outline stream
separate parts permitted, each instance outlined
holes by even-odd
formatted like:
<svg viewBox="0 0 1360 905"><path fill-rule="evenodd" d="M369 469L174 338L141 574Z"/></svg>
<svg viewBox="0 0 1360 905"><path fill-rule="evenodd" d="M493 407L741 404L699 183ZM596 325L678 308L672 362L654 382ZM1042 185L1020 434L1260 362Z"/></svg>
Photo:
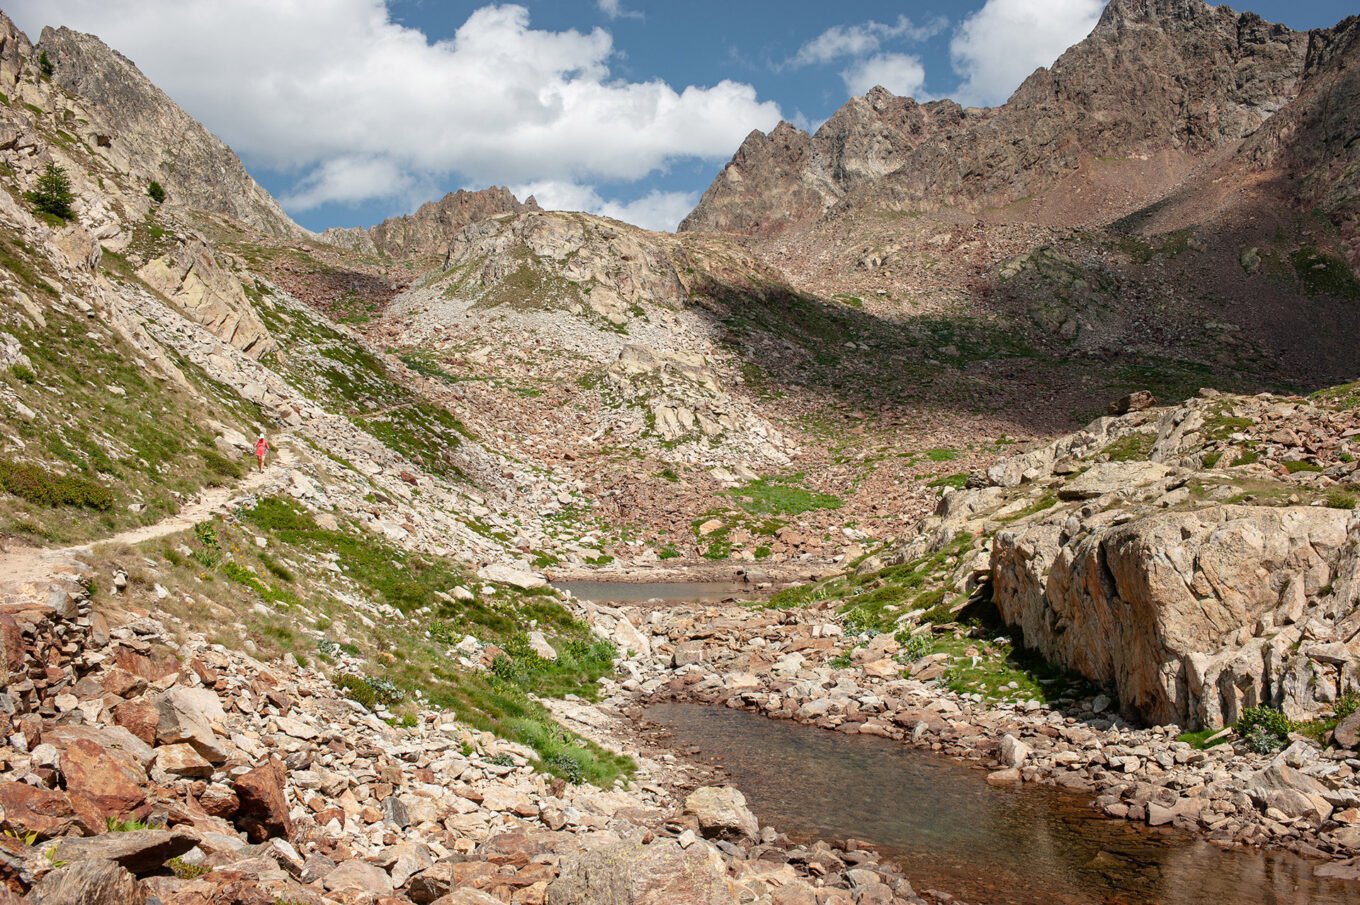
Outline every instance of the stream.
<svg viewBox="0 0 1360 905"><path fill-rule="evenodd" d="M1189 905L1335 905L1360 902L1359 884L1314 876L1314 863L1284 852L1222 850L1185 831L1148 828L1097 814L1085 796L1048 786L1028 785L1007 790L990 787L979 769L885 739L828 732L743 711L696 704L662 704L649 707L646 716L670 730L674 749L698 748L700 761L722 766L760 820L799 841L860 839L872 844L901 868L917 890L938 889L980 905L1073 905L1091 903Z"/></svg>
<svg viewBox="0 0 1360 905"><path fill-rule="evenodd" d="M554 582L553 586L561 590L571 592L577 599L599 603L620 604L632 604L654 600L660 603L683 603L714 602L731 599L750 599L760 593L747 584L737 581L698 582L694 581L652 582L596 581L581 580Z"/></svg>

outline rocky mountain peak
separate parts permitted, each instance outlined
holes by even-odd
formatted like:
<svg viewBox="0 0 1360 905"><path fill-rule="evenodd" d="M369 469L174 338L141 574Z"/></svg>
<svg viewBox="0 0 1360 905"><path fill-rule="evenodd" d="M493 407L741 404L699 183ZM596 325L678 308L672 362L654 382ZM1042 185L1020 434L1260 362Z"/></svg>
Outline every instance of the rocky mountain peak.
<svg viewBox="0 0 1360 905"><path fill-rule="evenodd" d="M1097 30L1118 28L1132 24L1161 24L1172 21L1192 21L1203 16L1215 14L1216 10L1203 0L1111 0L1106 7L1097 26Z"/></svg>
<svg viewBox="0 0 1360 905"><path fill-rule="evenodd" d="M774 235L817 218L853 190L896 169L919 144L943 130L955 128L966 116L962 108L950 100L921 105L910 97L899 97L878 85L861 97L852 97L812 135L783 120L767 135L757 130L746 137L733 160L704 195L695 211L681 224L681 231L737 232L758 235Z"/></svg>
<svg viewBox="0 0 1360 905"><path fill-rule="evenodd" d="M884 207L930 210L943 206L987 207L1036 195L1095 159L1147 160L1170 153L1188 167L1198 158L1245 138L1297 96L1309 43L1308 35L1198 0L1113 0L1091 35L1065 52L1051 67L1037 70L1000 109L967 111L949 100L923 104L877 88L844 104L811 138L799 138L791 127L750 137L680 228L770 235L823 215L829 208ZM1155 200L1133 192L1128 205ZM806 163L796 154L806 141Z"/></svg>
<svg viewBox="0 0 1360 905"><path fill-rule="evenodd" d="M108 135L112 146L121 150L129 171L144 181L157 180L167 190L169 205L228 216L248 226L273 235L298 235L302 233L276 202L251 176L235 153L176 104L128 59L94 36L64 28L44 28L37 48L47 53L54 66L52 78L55 84L84 100L99 132Z"/></svg>
<svg viewBox="0 0 1360 905"><path fill-rule="evenodd" d="M447 253L453 237L467 225L501 215L541 210L533 195L521 203L506 187L494 186L478 191L459 190L447 194L441 199L423 204L412 214L390 218L371 228L329 229L320 238L336 245L372 254L380 254L396 259L442 256Z"/></svg>

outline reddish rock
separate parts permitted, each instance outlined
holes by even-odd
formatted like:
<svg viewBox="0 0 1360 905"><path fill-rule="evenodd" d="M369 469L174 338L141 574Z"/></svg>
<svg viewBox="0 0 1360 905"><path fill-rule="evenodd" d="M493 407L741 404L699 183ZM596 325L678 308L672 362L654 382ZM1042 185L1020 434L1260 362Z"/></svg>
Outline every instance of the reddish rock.
<svg viewBox="0 0 1360 905"><path fill-rule="evenodd" d="M44 876L31 891L26 900L33 905L142 905L146 900L145 890L137 880L126 868L107 860L84 860L67 865Z"/></svg>
<svg viewBox="0 0 1360 905"><path fill-rule="evenodd" d="M236 813L240 806L240 801L235 792L225 786L211 785L201 793L197 800L205 812L211 816L221 818L227 818Z"/></svg>
<svg viewBox="0 0 1360 905"><path fill-rule="evenodd" d="M211 763L204 758L189 744L179 743L156 748L156 768L169 774L185 777L208 778L212 776L214 769Z"/></svg>
<svg viewBox="0 0 1360 905"><path fill-rule="evenodd" d="M129 698L139 694L146 689L148 684L146 680L140 676L121 668L115 668L104 675L101 681L101 686L105 692L124 698Z"/></svg>
<svg viewBox="0 0 1360 905"><path fill-rule="evenodd" d="M72 804L85 820L99 825L109 818L124 817L145 801L148 778L141 766L129 756L86 739L78 739L68 746L61 756L61 769Z"/></svg>
<svg viewBox="0 0 1360 905"><path fill-rule="evenodd" d="M291 838L293 831L285 794L285 768L281 761L272 758L266 763L258 766L235 779L234 788L240 802L235 821L253 842L261 842L268 838L277 836Z"/></svg>
<svg viewBox="0 0 1360 905"><path fill-rule="evenodd" d="M156 732L159 721L159 709L150 702L140 700L124 702L113 709L114 722L148 745L154 745L156 741Z"/></svg>
<svg viewBox="0 0 1360 905"><path fill-rule="evenodd" d="M22 670L24 665L24 656L23 635L16 620L11 615L0 615L0 662L7 674Z"/></svg>
<svg viewBox="0 0 1360 905"><path fill-rule="evenodd" d="M168 651L159 651L150 656L142 654L125 647L118 647L114 655L114 665L149 682L153 682L177 673L180 667L178 659Z"/></svg>
<svg viewBox="0 0 1360 905"><path fill-rule="evenodd" d="M40 788L17 782L0 782L0 807L3 811L6 827L21 835L35 831L41 838L63 834L73 828L77 822L76 814L66 793Z"/></svg>
<svg viewBox="0 0 1360 905"><path fill-rule="evenodd" d="M157 829L136 830L125 832L108 832L89 837L78 837L62 840L55 846L53 857L56 861L71 863L98 860L113 862L136 874L143 874L160 869L167 860L185 854L201 841L200 834L183 827L177 827L173 830Z"/></svg>

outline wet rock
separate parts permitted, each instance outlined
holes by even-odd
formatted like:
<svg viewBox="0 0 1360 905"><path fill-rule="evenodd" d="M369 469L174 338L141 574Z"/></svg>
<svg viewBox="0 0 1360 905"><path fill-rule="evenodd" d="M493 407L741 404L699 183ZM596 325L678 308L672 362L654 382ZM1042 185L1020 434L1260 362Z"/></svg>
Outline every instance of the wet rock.
<svg viewBox="0 0 1360 905"><path fill-rule="evenodd" d="M729 786L717 787L698 788L685 799L684 813L695 816L704 835L713 838L755 838L759 831L758 821L746 805L744 795L737 789Z"/></svg>

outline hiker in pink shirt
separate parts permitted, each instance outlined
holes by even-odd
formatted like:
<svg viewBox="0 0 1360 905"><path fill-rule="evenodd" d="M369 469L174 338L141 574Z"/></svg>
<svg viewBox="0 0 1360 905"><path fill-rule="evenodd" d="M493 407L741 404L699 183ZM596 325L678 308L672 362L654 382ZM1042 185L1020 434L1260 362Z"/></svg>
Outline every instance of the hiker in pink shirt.
<svg viewBox="0 0 1360 905"><path fill-rule="evenodd" d="M270 445L262 433L258 438L255 450L259 466L259 470L263 472L265 465L266 454L271 449Z"/></svg>

